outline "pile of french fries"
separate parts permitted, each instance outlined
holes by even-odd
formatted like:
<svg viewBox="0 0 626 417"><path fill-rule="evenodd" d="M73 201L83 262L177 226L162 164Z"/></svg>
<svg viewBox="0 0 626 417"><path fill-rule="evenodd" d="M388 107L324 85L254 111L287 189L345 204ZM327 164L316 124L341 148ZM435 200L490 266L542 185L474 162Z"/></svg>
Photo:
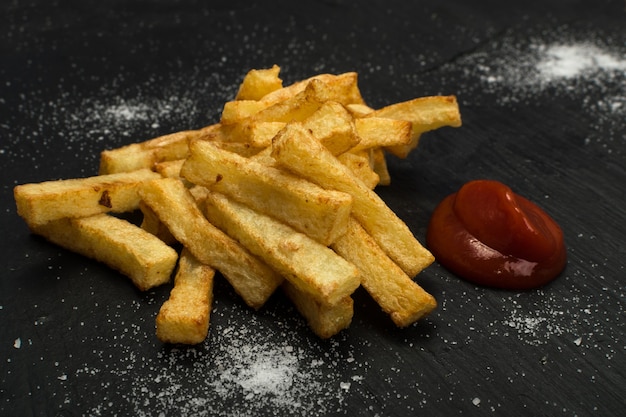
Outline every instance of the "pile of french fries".
<svg viewBox="0 0 626 417"><path fill-rule="evenodd" d="M168 300L164 302L156 318L156 336L165 343L196 344L207 338L216 270L250 308L259 309L280 286L317 336L328 339L350 325L353 315L353 292L362 285L396 326L405 327L431 312L437 302L412 279L435 260L429 251L422 246L404 223L373 190L390 183L386 154L404 158L416 147L421 134L440 127L462 125L455 96L422 97L377 109L370 108L362 98L355 73L321 74L283 87L278 65L267 69L251 70L244 78L234 100L225 103L220 122L200 129L179 132L102 152L98 176L19 185L13 190L18 211L33 232L63 247L105 263L125 275L142 291L174 281ZM134 224L115 214L141 211L141 224Z"/></svg>

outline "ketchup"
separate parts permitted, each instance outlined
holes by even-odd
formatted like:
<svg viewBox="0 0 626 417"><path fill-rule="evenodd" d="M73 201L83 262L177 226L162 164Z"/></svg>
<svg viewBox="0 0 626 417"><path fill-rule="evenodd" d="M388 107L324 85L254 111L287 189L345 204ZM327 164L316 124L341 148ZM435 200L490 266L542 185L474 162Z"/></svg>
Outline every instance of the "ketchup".
<svg viewBox="0 0 626 417"><path fill-rule="evenodd" d="M468 182L455 193L445 198L435 210L429 223L427 234L427 245L439 263L457 275L475 284L506 289L522 290L540 287L557 277L566 265L566 254L562 230L554 220L539 207L525 198L514 193L508 186L494 180L477 180Z"/></svg>

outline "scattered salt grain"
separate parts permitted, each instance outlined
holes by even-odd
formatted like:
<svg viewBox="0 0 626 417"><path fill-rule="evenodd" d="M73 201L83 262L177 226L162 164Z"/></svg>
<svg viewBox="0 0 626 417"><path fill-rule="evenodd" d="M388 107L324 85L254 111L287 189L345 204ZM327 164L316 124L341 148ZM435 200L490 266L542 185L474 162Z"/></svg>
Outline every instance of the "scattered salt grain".
<svg viewBox="0 0 626 417"><path fill-rule="evenodd" d="M22 338L17 338L14 342L13 347L17 349L20 349L22 344L21 339Z"/></svg>
<svg viewBox="0 0 626 417"><path fill-rule="evenodd" d="M574 344L577 346L580 346L582 342L582 338L580 337L574 340Z"/></svg>
<svg viewBox="0 0 626 417"><path fill-rule="evenodd" d="M479 406L481 402L480 398L476 397L472 400L472 404L475 406Z"/></svg>

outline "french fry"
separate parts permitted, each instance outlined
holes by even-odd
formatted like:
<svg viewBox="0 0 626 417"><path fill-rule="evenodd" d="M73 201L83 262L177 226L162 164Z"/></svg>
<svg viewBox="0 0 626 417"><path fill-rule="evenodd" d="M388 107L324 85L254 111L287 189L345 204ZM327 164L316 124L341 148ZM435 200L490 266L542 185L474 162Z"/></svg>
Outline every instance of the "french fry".
<svg viewBox="0 0 626 417"><path fill-rule="evenodd" d="M162 223L156 214L145 202L141 201L139 205L139 208L142 214L142 220L140 226L142 229L155 236L170 246L176 244L176 239L171 234L167 226Z"/></svg>
<svg viewBox="0 0 626 417"><path fill-rule="evenodd" d="M114 149L102 151L100 157L100 161L99 174L101 175L145 169L152 169L155 163L165 161L185 158L187 153L189 139L208 137L209 134L217 129L214 125L203 129L182 131L162 136L139 143L135 143Z"/></svg>
<svg viewBox="0 0 626 417"><path fill-rule="evenodd" d="M243 157L217 148L211 142L195 141L190 144L190 156L185 162L180 174L190 182L203 186L224 194L261 212L274 217L327 246L338 236L344 232L351 209L352 199L350 195L332 190L325 190L317 185L303 179Z"/></svg>
<svg viewBox="0 0 626 417"><path fill-rule="evenodd" d="M33 227L33 232L62 247L92 259L99 261L129 277L138 289L144 291L163 284L169 281L177 261L178 255L176 251L151 234L125 220L105 214L99 214L93 216L73 219L64 218Z"/></svg>
<svg viewBox="0 0 626 417"><path fill-rule="evenodd" d="M305 89L308 84L313 80L319 80L330 86L337 91L337 97L342 97L342 100L335 100L347 105L351 103L364 104L358 85L358 74L355 72L347 72L338 75L332 74L318 74L297 82L278 90L272 92L261 98L261 101L269 105L274 104L294 96Z"/></svg>
<svg viewBox="0 0 626 417"><path fill-rule="evenodd" d="M361 273L361 284L398 327L406 327L428 314L436 307L436 302L433 296L426 292L389 258L374 240L352 216L346 233L336 240L331 247L340 255L357 266Z"/></svg>
<svg viewBox="0 0 626 417"><path fill-rule="evenodd" d="M207 198L205 214L210 221L238 241L250 251L263 259L284 277L300 290L309 294L319 301L326 304L334 304L350 294L359 286L358 271L356 267L342 258L330 249L286 225L270 217L257 212L218 193L210 193Z"/></svg>
<svg viewBox="0 0 626 417"><path fill-rule="evenodd" d="M19 215L31 226L43 224L50 221L68 217L75 218L110 212L118 213L132 211L138 208L140 198L137 191L140 184L144 181L160 177L160 175L147 169L137 171L82 178L51 181L18 185L14 189L14 197Z"/></svg>
<svg viewBox="0 0 626 417"><path fill-rule="evenodd" d="M237 100L226 102L223 107L220 122L225 125L234 124L243 120L269 107L262 102L255 100L245 100L237 99Z"/></svg>
<svg viewBox="0 0 626 417"><path fill-rule="evenodd" d="M313 298L307 293L300 290L288 281L285 280L282 285L283 290L288 297L294 304L296 308L305 319L314 333L320 338L325 339L330 338L349 326L352 320L354 310L353 307L353 299L349 296L344 297L336 303L331 305L322 303Z"/></svg>
<svg viewBox="0 0 626 417"><path fill-rule="evenodd" d="M207 337L209 326L212 301L215 270L211 267L203 264L196 260L187 249L182 249L174 281L174 285L167 300L162 305L156 318L156 334L159 340L165 343L180 344L199 344Z"/></svg>
<svg viewBox="0 0 626 417"><path fill-rule="evenodd" d="M350 150L354 152L374 148L384 147L403 146L409 145L411 139L412 124L408 121L377 117L370 117L366 118L355 119L355 129L361 141Z"/></svg>
<svg viewBox="0 0 626 417"><path fill-rule="evenodd" d="M281 89L283 86L283 81L279 78L280 67L274 64L270 69L254 69L249 71L244 78L236 95L236 100L259 100L271 92Z"/></svg>
<svg viewBox="0 0 626 417"><path fill-rule="evenodd" d="M380 180L379 176L371 167L369 157L363 155L350 152L346 152L336 157L340 162L351 170L355 177L357 177L370 189L374 189L378 184Z"/></svg>
<svg viewBox="0 0 626 417"><path fill-rule="evenodd" d="M390 185L391 181L391 176L388 170L388 168L384 149L380 148L371 148L370 151L370 159L373 171L379 176L379 185Z"/></svg>
<svg viewBox="0 0 626 417"><path fill-rule="evenodd" d="M374 112L374 109L370 107L365 104L354 103L352 104L348 104L346 105L346 109L356 118L360 118L365 117L371 113Z"/></svg>
<svg viewBox="0 0 626 417"><path fill-rule="evenodd" d="M356 75L331 77L324 81L320 78L313 78L305 85L304 89L295 95L271 105L238 120L229 120L228 124L222 120L221 130L223 136L234 142L250 142L254 126L260 122L280 122L301 121L307 118L328 101L334 101L344 105L353 102L362 101L356 82Z"/></svg>
<svg viewBox="0 0 626 417"><path fill-rule="evenodd" d="M417 147L421 134L444 126L457 127L461 126L462 122L457 101L455 96L433 96L429 97L422 97L411 100L390 105L374 111L368 114L367 117L378 117L395 119L408 121L412 123L412 128L411 141L405 145L397 145L386 148L389 152L400 158L406 158L410 152Z"/></svg>
<svg viewBox="0 0 626 417"><path fill-rule="evenodd" d="M145 202L168 228L174 237L188 249L198 261L219 270L248 305L255 309L260 308L280 284L282 279L277 273L231 238L207 221L197 205L191 193L180 180L168 178L145 182L141 187L140 194Z"/></svg>
<svg viewBox="0 0 626 417"><path fill-rule="evenodd" d="M419 243L408 227L384 202L377 194L370 189L333 155L317 141L298 123L291 123L277 135L273 143L272 155L279 165L325 188L346 192L353 196L353 214L387 254L391 258L412 278L435 260L432 254Z"/></svg>

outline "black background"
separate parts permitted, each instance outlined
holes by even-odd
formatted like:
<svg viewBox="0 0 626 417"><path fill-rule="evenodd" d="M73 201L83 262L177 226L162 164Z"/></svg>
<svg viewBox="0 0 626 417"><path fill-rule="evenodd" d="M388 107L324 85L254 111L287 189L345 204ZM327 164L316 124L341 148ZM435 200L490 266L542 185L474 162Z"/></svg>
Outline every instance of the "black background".
<svg viewBox="0 0 626 417"><path fill-rule="evenodd" d="M509 415L617 416L623 414L626 373L624 320L626 239L625 103L626 7L623 1L340 1L130 1L9 1L0 5L0 147L2 259L0 294L0 415L43 415ZM410 328L398 330L361 289L355 295L355 317L351 327L328 342L316 339L284 297L277 293L259 313L250 312L222 280L217 283L210 335L204 344L191 348L164 346L154 336L154 316L170 291L168 286L140 294L127 279L101 265L54 246L30 234L16 213L11 190L20 183L95 175L100 150L217 122L223 102L232 98L247 70L279 64L285 84L321 72L357 71L363 95L372 108L432 93L458 95L464 126L425 134L418 149L407 160L389 159L393 185L376 189L423 242L428 218L438 202L469 179L496 178L541 206L562 225L568 249L568 265L561 277L543 289L519 293L477 287L456 278L435 263L415 279L440 301L435 313ZM503 67L523 66L537 44L589 42L609 52L622 64L608 76L596 73L534 88L524 76L505 83ZM238 382L256 365L269 363L293 371L282 394L252 392ZM275 355L263 362L264 351Z"/></svg>

